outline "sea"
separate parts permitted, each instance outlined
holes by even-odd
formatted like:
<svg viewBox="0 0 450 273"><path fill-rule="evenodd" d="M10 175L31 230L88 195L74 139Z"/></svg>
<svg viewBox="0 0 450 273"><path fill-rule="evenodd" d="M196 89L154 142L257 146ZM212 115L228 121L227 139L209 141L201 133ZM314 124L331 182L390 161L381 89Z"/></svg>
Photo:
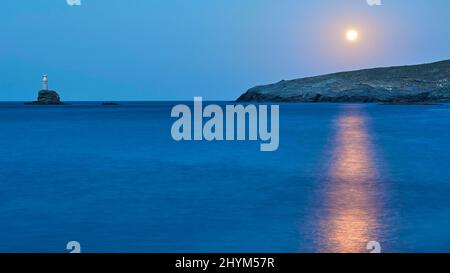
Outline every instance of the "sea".
<svg viewBox="0 0 450 273"><path fill-rule="evenodd" d="M171 135L172 123L171 108L179 102L120 102L116 105L105 106L97 102L75 102L60 106L34 106L16 102L1 102L0 111L0 252L33 252L68 253L68 242L78 242L82 252L185 253L260 252L283 253L326 252L369 252L375 249L382 252L450 252L450 105L406 105L303 103L280 104L280 142L278 151L261 153L259 141L174 141ZM224 105L228 102L214 102Z"/></svg>

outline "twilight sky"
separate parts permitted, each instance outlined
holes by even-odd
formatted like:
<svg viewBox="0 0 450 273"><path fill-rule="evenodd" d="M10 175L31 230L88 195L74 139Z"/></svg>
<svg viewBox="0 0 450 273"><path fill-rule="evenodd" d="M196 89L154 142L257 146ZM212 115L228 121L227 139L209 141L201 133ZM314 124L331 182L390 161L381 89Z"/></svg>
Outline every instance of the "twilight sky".
<svg viewBox="0 0 450 273"><path fill-rule="evenodd" d="M42 74L49 74L50 88L58 90L65 101L78 100L192 100L194 96L202 96L206 100L233 100L250 87L282 80L353 69L430 62L450 58L450 0L382 0L383 6L369 6L365 0L82 0L82 6L68 6L65 0L46 0L32 1L2 0L0 8L0 100L30 101L36 98ZM350 28L358 29L360 40L353 44L345 40L345 32Z"/></svg>

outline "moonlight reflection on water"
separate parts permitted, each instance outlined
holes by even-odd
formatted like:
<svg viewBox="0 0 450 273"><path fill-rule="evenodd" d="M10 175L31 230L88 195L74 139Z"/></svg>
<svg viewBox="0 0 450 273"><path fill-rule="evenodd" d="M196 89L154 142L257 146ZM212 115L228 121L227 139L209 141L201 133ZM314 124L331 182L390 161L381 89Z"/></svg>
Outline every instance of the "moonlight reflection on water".
<svg viewBox="0 0 450 273"><path fill-rule="evenodd" d="M371 142L367 118L360 106L344 106L340 115L336 121L336 133L334 139L334 148L327 176L326 192L324 197L326 201L325 210L326 215L321 225L322 240L320 250L322 252L344 253L359 252L367 252L366 247L367 242L379 239L379 230L380 224L378 220L379 208L376 200L380 190L378 186L379 180L376 157Z"/></svg>

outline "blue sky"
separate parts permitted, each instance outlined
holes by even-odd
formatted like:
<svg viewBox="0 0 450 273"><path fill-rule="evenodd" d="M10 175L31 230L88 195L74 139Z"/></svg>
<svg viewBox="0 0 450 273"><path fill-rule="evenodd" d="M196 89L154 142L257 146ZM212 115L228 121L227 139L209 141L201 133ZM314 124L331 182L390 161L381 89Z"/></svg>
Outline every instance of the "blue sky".
<svg viewBox="0 0 450 273"><path fill-rule="evenodd" d="M366 0L129 0L82 0L82 6L68 6L65 0L48 0L30 1L2 0L0 8L0 100L27 101L34 99L40 86L41 75L47 73L50 78L50 88L58 90L64 100L191 100L195 96L202 96L207 100L232 100L252 86L276 81L352 69L419 63L450 59L450 0L382 0L383 5L375 7L367 5ZM343 39L343 34L350 27L359 30L361 37L359 43L351 44Z"/></svg>

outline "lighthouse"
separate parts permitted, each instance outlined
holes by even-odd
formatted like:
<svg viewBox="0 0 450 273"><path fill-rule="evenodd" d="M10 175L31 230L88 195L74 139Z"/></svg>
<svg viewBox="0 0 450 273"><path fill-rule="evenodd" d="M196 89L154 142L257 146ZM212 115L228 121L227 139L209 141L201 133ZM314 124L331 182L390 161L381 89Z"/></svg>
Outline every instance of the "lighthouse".
<svg viewBox="0 0 450 273"><path fill-rule="evenodd" d="M48 77L47 75L43 75L42 80L42 90L43 90L47 91L48 89Z"/></svg>
<svg viewBox="0 0 450 273"><path fill-rule="evenodd" d="M42 78L41 82L42 84L41 89L38 94L38 98L37 101L32 102L31 104L36 105L61 105L63 104L60 99L59 95L56 91L52 90L49 90L48 81L48 75L43 75Z"/></svg>

